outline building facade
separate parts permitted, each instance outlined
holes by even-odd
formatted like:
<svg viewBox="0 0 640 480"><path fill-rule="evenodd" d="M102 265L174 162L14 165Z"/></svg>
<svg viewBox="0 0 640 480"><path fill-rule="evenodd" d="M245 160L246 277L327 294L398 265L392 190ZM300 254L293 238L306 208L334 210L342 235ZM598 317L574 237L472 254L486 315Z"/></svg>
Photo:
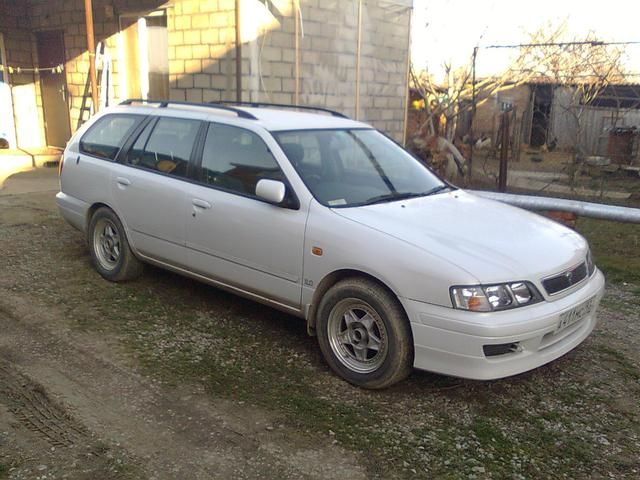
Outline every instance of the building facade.
<svg viewBox="0 0 640 480"><path fill-rule="evenodd" d="M231 101L238 99L237 74L239 69L241 100L320 106L335 109L351 117L367 121L402 142L404 138L406 108L411 0L189 0L92 0L100 98L98 109L130 97L194 102ZM94 111L91 101L84 0L0 0L0 84L4 85L5 95L0 88L0 128L13 147L63 146L70 136Z"/></svg>

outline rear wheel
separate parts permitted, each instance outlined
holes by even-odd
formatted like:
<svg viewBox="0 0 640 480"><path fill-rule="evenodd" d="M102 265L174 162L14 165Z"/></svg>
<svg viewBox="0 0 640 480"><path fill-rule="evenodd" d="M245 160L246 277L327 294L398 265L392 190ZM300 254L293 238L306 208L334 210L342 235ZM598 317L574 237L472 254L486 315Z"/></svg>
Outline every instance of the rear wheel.
<svg viewBox="0 0 640 480"><path fill-rule="evenodd" d="M409 324L403 309L393 294L378 284L370 280L361 278L351 278L339 282L326 293L319 305L317 325L318 340L325 360L336 373L349 382L362 387L374 389L385 388L406 378L410 374L413 361L413 342Z"/></svg>
<svg viewBox="0 0 640 480"><path fill-rule="evenodd" d="M131 250L122 224L113 211L103 206L97 210L92 217L88 229L90 252L94 266L101 276L111 281L118 282L134 279L142 273L143 265L134 255Z"/></svg>

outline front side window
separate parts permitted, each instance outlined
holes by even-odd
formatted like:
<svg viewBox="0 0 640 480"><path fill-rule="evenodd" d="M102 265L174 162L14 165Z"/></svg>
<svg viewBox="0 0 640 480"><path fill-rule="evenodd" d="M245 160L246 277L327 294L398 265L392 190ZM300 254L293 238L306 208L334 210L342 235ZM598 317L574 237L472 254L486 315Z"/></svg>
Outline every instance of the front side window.
<svg viewBox="0 0 640 480"><path fill-rule="evenodd" d="M135 127L145 117L138 115L120 115L114 114L105 116L96 122L84 135L80 141L80 151L87 154L105 159L114 160L116 156L126 139L132 132Z"/></svg>
<svg viewBox="0 0 640 480"><path fill-rule="evenodd" d="M370 129L334 129L332 130L308 130L277 132L273 134L292 164L316 199L326 206L335 207L345 207L366 205L428 195L447 188L446 184L417 160L399 146L376 130Z"/></svg>
<svg viewBox="0 0 640 480"><path fill-rule="evenodd" d="M155 124L151 123L146 127L134 143L127 156L126 163L132 165L179 177L186 177L189 162L201 122L197 120L162 117Z"/></svg>
<svg viewBox="0 0 640 480"><path fill-rule="evenodd" d="M212 123L209 127L202 156L201 181L207 184L246 195L255 196L256 185L260 179L285 180L281 171L275 159L262 139L255 133L243 128L227 125Z"/></svg>

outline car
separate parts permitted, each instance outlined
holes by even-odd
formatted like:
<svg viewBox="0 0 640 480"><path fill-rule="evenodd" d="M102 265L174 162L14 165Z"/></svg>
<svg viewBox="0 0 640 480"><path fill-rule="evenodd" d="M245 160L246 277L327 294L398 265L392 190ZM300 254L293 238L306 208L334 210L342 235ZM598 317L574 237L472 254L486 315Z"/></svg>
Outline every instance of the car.
<svg viewBox="0 0 640 480"><path fill-rule="evenodd" d="M86 235L93 264L102 278L119 283L139 276L145 262L185 275L305 319L308 332L317 336L320 350L331 369L348 382L369 389L385 388L406 378L414 368L464 378L484 380L502 378L534 369L569 352L586 339L596 325L598 305L604 291L604 278L592 259L587 241L575 231L539 215L479 197L446 182L391 139L370 126L327 110L266 104L159 102L129 100L100 112L78 130L64 150L57 203L63 218Z"/></svg>

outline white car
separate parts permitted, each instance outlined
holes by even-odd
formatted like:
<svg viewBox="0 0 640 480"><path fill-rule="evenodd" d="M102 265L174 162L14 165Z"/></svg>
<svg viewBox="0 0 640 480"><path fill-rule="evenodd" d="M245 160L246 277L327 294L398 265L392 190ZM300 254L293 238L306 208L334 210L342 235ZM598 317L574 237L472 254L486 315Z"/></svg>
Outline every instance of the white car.
<svg viewBox="0 0 640 480"><path fill-rule="evenodd" d="M319 113L262 105L195 104L127 101L97 115L74 135L64 153L57 204L66 221L86 234L96 270L109 281L133 279L147 262L209 283L306 319L309 333L316 335L326 362L342 379L367 388L382 388L404 379L413 368L473 379L493 379L521 373L554 360L580 344L596 325L596 310L604 289L604 277L592 262L587 242L577 233L541 216L476 196L449 185L386 136L367 125L327 111Z"/></svg>

